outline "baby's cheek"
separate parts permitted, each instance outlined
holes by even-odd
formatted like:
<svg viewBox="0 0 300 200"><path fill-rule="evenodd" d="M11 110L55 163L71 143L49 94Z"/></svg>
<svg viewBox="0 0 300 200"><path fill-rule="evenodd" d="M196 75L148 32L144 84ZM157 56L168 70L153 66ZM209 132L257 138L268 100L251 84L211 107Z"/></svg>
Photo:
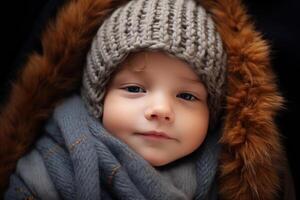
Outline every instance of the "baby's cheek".
<svg viewBox="0 0 300 200"><path fill-rule="evenodd" d="M184 149L186 153L190 153L198 148L203 142L207 134L208 128L208 120L209 120L207 115L197 115L193 117L193 115L191 115L185 117L181 119L181 126L180 130L181 136L180 134L181 140L182 140L184 145L183 149Z"/></svg>
<svg viewBox="0 0 300 200"><path fill-rule="evenodd" d="M114 135L119 136L121 133L126 132L129 128L132 122L129 112L127 112L126 107L122 106L118 105L120 104L115 104L113 105L109 103L107 103L104 107L103 118L102 122L104 127L111 133Z"/></svg>

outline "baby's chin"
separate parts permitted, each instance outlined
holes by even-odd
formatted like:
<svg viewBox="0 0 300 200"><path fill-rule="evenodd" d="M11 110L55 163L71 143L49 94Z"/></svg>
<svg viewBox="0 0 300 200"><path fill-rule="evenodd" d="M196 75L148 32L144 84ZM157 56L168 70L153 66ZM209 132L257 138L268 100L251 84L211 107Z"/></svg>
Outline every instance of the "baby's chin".
<svg viewBox="0 0 300 200"><path fill-rule="evenodd" d="M155 156L151 156L141 155L150 165L154 167L158 167L166 165L180 158L161 157Z"/></svg>
<svg viewBox="0 0 300 200"><path fill-rule="evenodd" d="M173 160L172 161L168 161L162 160L163 161L159 160L147 160L150 164L150 165L154 167L158 167L166 165L172 162Z"/></svg>
<svg viewBox="0 0 300 200"><path fill-rule="evenodd" d="M152 166L155 167L160 167L171 163L184 157L188 155L193 152L187 151L189 152L175 152L177 151L171 152L155 151L155 149L147 148L144 148L140 149L134 149L140 156Z"/></svg>

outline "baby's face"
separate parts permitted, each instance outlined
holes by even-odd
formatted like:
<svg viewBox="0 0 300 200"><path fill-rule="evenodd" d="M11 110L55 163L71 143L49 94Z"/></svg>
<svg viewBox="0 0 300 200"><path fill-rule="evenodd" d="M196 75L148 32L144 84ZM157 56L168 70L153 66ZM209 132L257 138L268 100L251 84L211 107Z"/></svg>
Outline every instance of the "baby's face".
<svg viewBox="0 0 300 200"><path fill-rule="evenodd" d="M134 54L121 64L120 71L112 78L104 101L103 122L104 127L111 133L129 146L146 160L153 166L161 166L167 164L191 153L201 145L207 133L209 120L209 112L207 104L207 91L189 65L180 60L158 52L148 52L147 55L144 53L138 53ZM144 67L146 63L145 69L137 70Z"/></svg>

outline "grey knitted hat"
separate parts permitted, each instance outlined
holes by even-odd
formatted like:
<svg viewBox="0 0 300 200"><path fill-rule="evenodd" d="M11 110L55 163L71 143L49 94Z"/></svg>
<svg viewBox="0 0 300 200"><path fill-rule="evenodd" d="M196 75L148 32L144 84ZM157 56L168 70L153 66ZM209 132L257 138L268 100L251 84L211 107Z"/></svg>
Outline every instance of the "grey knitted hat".
<svg viewBox="0 0 300 200"><path fill-rule="evenodd" d="M210 111L211 119L215 119L220 111L222 102L224 99L224 90L226 75L226 56L221 39L209 14L199 5L193 0L132 0L123 6L115 10L103 23L99 29L92 43L91 48L87 56L87 62L84 71L81 94L91 114L97 118L101 118L102 114L105 91L107 85L113 73L121 62L132 52L143 50L161 50L187 62L194 70L207 88L208 94L208 104Z"/></svg>

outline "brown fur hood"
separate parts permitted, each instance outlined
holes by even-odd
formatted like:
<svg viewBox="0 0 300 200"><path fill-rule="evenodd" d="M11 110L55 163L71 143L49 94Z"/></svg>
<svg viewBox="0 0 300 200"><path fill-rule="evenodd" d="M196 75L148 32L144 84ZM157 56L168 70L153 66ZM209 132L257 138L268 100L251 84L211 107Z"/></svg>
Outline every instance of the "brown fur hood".
<svg viewBox="0 0 300 200"><path fill-rule="evenodd" d="M222 148L218 178L219 188L219 195L221 199L262 199L266 200L273 199L279 194L281 181L282 162L285 162L283 150L280 141L280 135L274 122L274 117L282 105L283 99L278 91L274 74L270 66L269 49L268 45L255 29L240 0L203 0L199 2L212 14L225 45L228 55L228 87L226 113L224 120L225 124L221 140ZM57 20L49 24L42 37L43 54L35 53L31 55L13 86L6 104L2 107L0 115L0 166L1 188L2 192L7 185L9 176L14 170L18 159L28 151L40 132L41 127L56 105L75 91L80 85L83 64L92 39L103 20L108 14L127 0L70 0L58 13Z"/></svg>

